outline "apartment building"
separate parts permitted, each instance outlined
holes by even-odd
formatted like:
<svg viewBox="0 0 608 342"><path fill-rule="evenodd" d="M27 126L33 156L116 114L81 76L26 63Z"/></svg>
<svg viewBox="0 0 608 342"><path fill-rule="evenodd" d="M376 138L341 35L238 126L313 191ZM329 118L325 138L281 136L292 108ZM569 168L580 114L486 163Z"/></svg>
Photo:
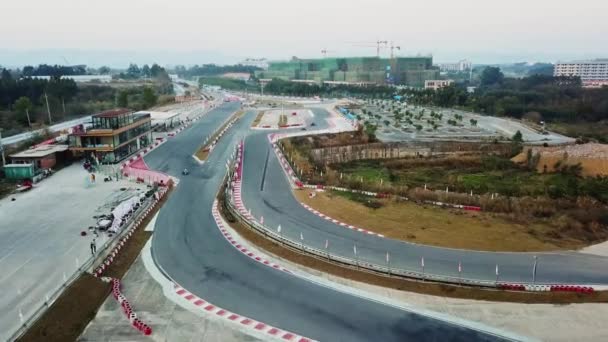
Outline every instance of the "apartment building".
<svg viewBox="0 0 608 342"><path fill-rule="evenodd" d="M554 76L558 77L559 76L580 77L583 86L590 87L597 87L605 85L608 85L608 58L606 59L585 60L566 62L557 62L554 68Z"/></svg>

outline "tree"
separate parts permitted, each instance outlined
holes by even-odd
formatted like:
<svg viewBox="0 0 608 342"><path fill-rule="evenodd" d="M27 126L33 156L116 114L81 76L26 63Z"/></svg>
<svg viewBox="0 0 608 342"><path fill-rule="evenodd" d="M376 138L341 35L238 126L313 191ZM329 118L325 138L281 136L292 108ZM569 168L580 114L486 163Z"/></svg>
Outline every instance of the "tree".
<svg viewBox="0 0 608 342"><path fill-rule="evenodd" d="M150 67L146 64L142 67L141 72L142 76L148 78L152 76Z"/></svg>
<svg viewBox="0 0 608 342"><path fill-rule="evenodd" d="M476 126L477 124L477 120L473 119L470 119L470 122L471 126Z"/></svg>
<svg viewBox="0 0 608 342"><path fill-rule="evenodd" d="M152 107L156 104L157 100L157 96L154 92L152 88L148 87L145 87L143 91L143 102L145 107L147 108Z"/></svg>
<svg viewBox="0 0 608 342"><path fill-rule="evenodd" d="M141 74L141 71L139 67L135 64L131 63L128 68L127 71L127 75L132 78L139 78Z"/></svg>
<svg viewBox="0 0 608 342"><path fill-rule="evenodd" d="M154 63L151 68L150 71L150 76L153 77L158 77L164 70L163 68L158 65L159 64Z"/></svg>
<svg viewBox="0 0 608 342"><path fill-rule="evenodd" d="M14 107L17 112L21 114L21 118L26 120L20 120L25 123L27 123L31 128L31 122L29 114L29 110L33 109L32 108L32 104L29 98L24 96L22 96L15 101Z"/></svg>
<svg viewBox="0 0 608 342"><path fill-rule="evenodd" d="M103 66L98 69L99 74L104 75L110 74L111 70L108 66Z"/></svg>
<svg viewBox="0 0 608 342"><path fill-rule="evenodd" d="M480 78L481 82L481 86L485 87L490 86L497 84L501 84L502 83L504 79L504 75L500 70L500 68L496 67L486 67L483 71Z"/></svg>
<svg viewBox="0 0 608 342"><path fill-rule="evenodd" d="M118 106L123 108L127 108L129 104L128 97L128 93L125 91L120 91L118 94L117 100L117 104Z"/></svg>
<svg viewBox="0 0 608 342"><path fill-rule="evenodd" d="M514 135L513 134L512 141L518 143L522 143L523 141L523 136L519 129Z"/></svg>

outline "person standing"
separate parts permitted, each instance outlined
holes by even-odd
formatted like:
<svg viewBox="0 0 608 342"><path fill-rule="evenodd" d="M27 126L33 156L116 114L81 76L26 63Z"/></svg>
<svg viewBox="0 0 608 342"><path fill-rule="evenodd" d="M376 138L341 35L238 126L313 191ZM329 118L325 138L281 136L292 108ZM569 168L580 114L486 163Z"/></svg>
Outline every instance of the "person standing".
<svg viewBox="0 0 608 342"><path fill-rule="evenodd" d="M95 256L96 252L96 240L94 237L90 244L90 247L92 255Z"/></svg>

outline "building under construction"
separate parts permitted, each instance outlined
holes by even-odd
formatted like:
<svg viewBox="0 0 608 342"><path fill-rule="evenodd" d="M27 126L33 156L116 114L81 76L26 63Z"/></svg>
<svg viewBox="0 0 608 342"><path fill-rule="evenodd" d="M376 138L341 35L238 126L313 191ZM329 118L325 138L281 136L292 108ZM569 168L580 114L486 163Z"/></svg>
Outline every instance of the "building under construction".
<svg viewBox="0 0 608 342"><path fill-rule="evenodd" d="M300 59L295 57L288 61L269 62L268 70L256 71L256 77L262 79L272 79L276 78L295 81L325 83L366 84L392 84L423 88L426 80L439 79L439 69L432 66L432 57L398 57L394 58L366 57L307 59Z"/></svg>

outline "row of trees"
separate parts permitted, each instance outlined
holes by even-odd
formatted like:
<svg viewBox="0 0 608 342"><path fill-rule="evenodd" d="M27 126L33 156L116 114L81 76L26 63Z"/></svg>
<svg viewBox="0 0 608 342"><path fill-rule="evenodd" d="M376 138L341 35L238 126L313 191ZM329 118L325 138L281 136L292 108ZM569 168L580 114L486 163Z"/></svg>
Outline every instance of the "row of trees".
<svg viewBox="0 0 608 342"><path fill-rule="evenodd" d="M195 65L191 67L187 68L184 66L176 66L174 69L175 73L179 75L180 77L185 78L200 76L218 76L227 73L246 73L253 74L257 70L261 70L260 68L252 66L247 66L239 64L237 65L230 65L222 66L214 64L205 64L201 65Z"/></svg>
<svg viewBox="0 0 608 342"><path fill-rule="evenodd" d="M410 102L422 105L434 105L444 107L459 107L492 115L520 118L530 112L538 112L544 121L560 121L573 122L578 120L595 122L608 119L608 88L592 89L581 88L580 78L537 75L521 78L505 78L498 68L488 66L481 75L481 86L473 93L468 93L464 87L454 85L437 90L407 90L403 91Z"/></svg>
<svg viewBox="0 0 608 342"><path fill-rule="evenodd" d="M4 130L3 135L7 136L18 133L30 127L36 128L68 119L117 107L124 107L139 110L155 106L159 101L166 101L169 97L159 98L159 94L172 93L172 88L168 75L165 82L157 82L147 87L137 86L122 90L104 85L96 85L78 86L74 80L57 76L53 76L49 79L32 78L22 74L23 70L12 70L2 69L0 73L0 125ZM161 75L167 73L162 69Z"/></svg>

